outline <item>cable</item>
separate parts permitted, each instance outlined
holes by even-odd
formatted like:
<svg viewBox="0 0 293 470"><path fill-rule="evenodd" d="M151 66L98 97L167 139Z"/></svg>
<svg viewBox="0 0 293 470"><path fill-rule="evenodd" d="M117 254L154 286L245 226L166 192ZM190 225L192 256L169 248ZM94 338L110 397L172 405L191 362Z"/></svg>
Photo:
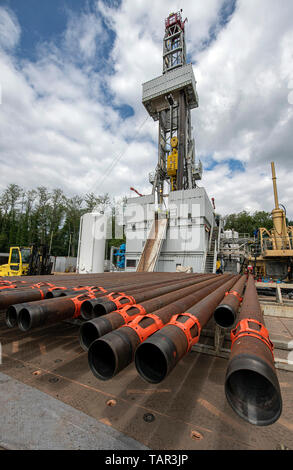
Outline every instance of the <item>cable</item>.
<svg viewBox="0 0 293 470"><path fill-rule="evenodd" d="M149 118L149 116L147 116L137 130L137 131L134 135L132 141L127 147L124 152L116 157L108 167L105 172L104 175L100 181L97 181L90 191L90 192L94 192L94 191L98 185L99 189L99 191L102 186L104 182L107 178L111 172L114 167L121 159L127 152L129 148L133 142L134 138L138 136L141 131L141 130Z"/></svg>

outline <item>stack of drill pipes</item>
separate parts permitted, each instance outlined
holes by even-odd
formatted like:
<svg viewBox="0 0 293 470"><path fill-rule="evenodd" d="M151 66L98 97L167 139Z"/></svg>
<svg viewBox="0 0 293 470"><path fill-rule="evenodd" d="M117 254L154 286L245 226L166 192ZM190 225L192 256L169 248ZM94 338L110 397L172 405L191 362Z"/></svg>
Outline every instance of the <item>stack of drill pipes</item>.
<svg viewBox="0 0 293 470"><path fill-rule="evenodd" d="M45 290L41 289L26 290L16 291L0 295L0 308L8 307L6 314L6 323L9 328L12 328L16 326L18 322L18 317L20 312L22 308L26 308L27 304L34 300L34 303L40 299L42 300L37 305L38 306L43 305L42 301L47 296L50 291ZM95 289L96 296L103 296L106 290L101 287ZM135 288L136 285L140 286L140 282L139 284L126 284L126 287L130 287ZM75 297L78 294L74 293L68 295L71 297ZM146 283L147 284L154 285L154 282ZM124 278L122 284L124 288L123 282L127 282ZM90 285L86 290L92 289L94 286L90 289ZM81 291L80 290L79 294L86 293ZM52 307L55 308L60 304L56 303L56 307ZM118 285L121 286L121 280ZM115 283L113 287L117 287ZM156 284L161 282L157 281ZM112 289L113 285L109 288ZM58 287L61 289L63 287Z"/></svg>
<svg viewBox="0 0 293 470"><path fill-rule="evenodd" d="M62 321L69 318L77 318L80 314L81 305L87 300L104 295L104 292L100 292L99 288L93 288L94 290L89 291L89 294L86 293L78 295L74 294L67 297L58 298L41 301L28 302L10 306L7 311L6 316L6 324L11 328L17 325L23 331L27 331L33 328L47 324ZM135 287L140 287L140 284L132 284L127 286L135 291ZM151 283L149 284L152 286L155 284ZM156 284L160 284L158 281Z"/></svg>
<svg viewBox="0 0 293 470"><path fill-rule="evenodd" d="M167 276L167 275L171 278L182 277L190 275L186 273L172 273L150 272L152 273L144 272L113 272L109 273L99 273L77 274L56 275L52 275L24 276L17 276L1 277L0 285L2 283L30 284L41 282L43 281L46 282L60 281L65 282L68 280L76 281L77 283L84 278L88 283L87 279L94 278L98 280L102 280L106 282L110 281L111 282L115 279L123 277L124 278L141 278L150 277L154 279L157 278L159 279L163 276Z"/></svg>
<svg viewBox="0 0 293 470"><path fill-rule="evenodd" d="M0 310L4 309L15 304L34 301L43 300L48 292L55 287L60 289L66 286L58 285L55 281L54 287L51 286L36 287L36 284L27 289L13 289L6 292L0 292ZM142 279L138 278L132 276L133 280L132 280L127 276L121 276L103 283L103 287L101 287L101 292L110 291L114 289L127 287L140 286ZM96 282L95 285L99 286L102 279L98 279L92 276L91 278L87 277L87 282ZM151 283L161 283L164 278L162 276L156 280L149 278ZM68 285L71 289L72 287L69 283L63 282ZM79 276L78 281L81 280Z"/></svg>
<svg viewBox="0 0 293 470"><path fill-rule="evenodd" d="M185 295L188 295L200 289L213 284L220 279L225 279L228 275L224 275L220 277L216 276L195 279L184 285L180 284L175 286L171 286L155 289L150 292L148 290L141 293L134 293L133 298L136 302L128 304L117 310L90 320L81 325L80 332L80 343L83 349L87 350L92 341L126 324L135 319L139 315L151 313L179 299ZM82 304L82 309L89 301Z"/></svg>
<svg viewBox="0 0 293 470"><path fill-rule="evenodd" d="M169 322L172 316L185 311L220 286L224 285L226 289L231 287L239 277L232 275L224 275L219 277L217 281L206 287L198 290L198 286L194 286L194 292L168 304L164 307L157 310L150 314L137 316L135 320L93 341L88 350L88 359L89 365L94 375L101 380L109 380L131 363L134 358L135 352L139 344L144 342L147 338L162 328L165 324Z"/></svg>
<svg viewBox="0 0 293 470"><path fill-rule="evenodd" d="M146 380L151 383L159 383L164 380L178 363L191 349L199 340L202 328L206 325L211 318L216 307L222 300L228 290L236 285L239 276L225 285L219 287L199 302L187 309L184 309L182 313L173 316L169 322L137 348L135 356L136 367L140 375ZM152 360L156 358L156 363Z"/></svg>
<svg viewBox="0 0 293 470"><path fill-rule="evenodd" d="M151 298L176 290L176 287L192 285L193 282L200 282L200 280L215 278L215 274L200 274L179 280L165 281L160 284L159 283L149 286L145 283L134 290L131 288L124 288L122 292L112 292L98 299L91 299L83 304L81 310L81 316L86 320L106 314L128 305L150 299ZM131 298L124 294L131 294ZM153 290L149 288L153 286Z"/></svg>
<svg viewBox="0 0 293 470"><path fill-rule="evenodd" d="M162 278L164 279L150 280L146 282L138 282L134 283L124 284L119 283L118 286L122 288L124 293L132 289L139 290L143 290L147 287L158 286L162 285L171 284L179 281L173 279L169 280ZM66 291L62 290L58 291L54 290L50 291L46 294L46 298L51 298L66 295ZM100 286L101 292L107 293L108 292L110 293L114 288L117 289L117 285L110 284L112 285L107 287L107 288ZM193 278L203 276L199 274L200 275L192 274ZM72 288L68 288L68 292L71 293ZM188 277L184 279L189 279Z"/></svg>

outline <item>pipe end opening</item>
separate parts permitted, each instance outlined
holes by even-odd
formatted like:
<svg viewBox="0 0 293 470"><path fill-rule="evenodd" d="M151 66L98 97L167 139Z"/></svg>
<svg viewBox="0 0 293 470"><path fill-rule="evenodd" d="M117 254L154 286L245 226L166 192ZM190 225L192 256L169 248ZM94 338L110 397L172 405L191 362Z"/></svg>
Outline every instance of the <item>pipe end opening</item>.
<svg viewBox="0 0 293 470"><path fill-rule="evenodd" d="M140 375L147 381L151 383L159 383L166 377L168 368L166 359L165 355L161 349L157 345L149 343L144 343L139 346L136 352L135 357L135 361L136 367Z"/></svg>
<svg viewBox="0 0 293 470"><path fill-rule="evenodd" d="M282 400L278 380L269 366L264 361L254 358L254 363L250 368L248 359L238 368L237 363L232 360L228 367L225 385L225 392L228 401L233 410L241 417L251 424L262 426L273 424L280 417L282 409ZM258 361L258 370L256 370Z"/></svg>
<svg viewBox="0 0 293 470"><path fill-rule="evenodd" d="M18 320L18 325L21 331L27 331L31 328L32 322L31 316L29 311L25 308L24 307L21 311L20 309Z"/></svg>
<svg viewBox="0 0 293 470"><path fill-rule="evenodd" d="M9 306L6 312L6 316L5 318L7 327L12 328L14 328L16 325L17 327L17 312L15 307L13 306Z"/></svg>
<svg viewBox="0 0 293 470"><path fill-rule="evenodd" d="M98 332L95 326L95 325L90 322L86 322L80 326L80 344L82 348L87 352L90 346L99 336Z"/></svg>
<svg viewBox="0 0 293 470"><path fill-rule="evenodd" d="M95 340L90 346L88 352L88 357L89 365L94 375L98 378L102 380L109 380L114 376L116 368L116 359L113 351L111 347L105 341L101 340Z"/></svg>
<svg viewBox="0 0 293 470"><path fill-rule="evenodd" d="M217 325L223 328L230 328L234 325L235 319L235 313L231 306L222 304L218 306L215 310L214 315L214 319Z"/></svg>
<svg viewBox="0 0 293 470"><path fill-rule="evenodd" d="M93 316L93 307L91 301L87 300L86 301L82 303L81 308L81 315L83 319L88 320L92 318Z"/></svg>

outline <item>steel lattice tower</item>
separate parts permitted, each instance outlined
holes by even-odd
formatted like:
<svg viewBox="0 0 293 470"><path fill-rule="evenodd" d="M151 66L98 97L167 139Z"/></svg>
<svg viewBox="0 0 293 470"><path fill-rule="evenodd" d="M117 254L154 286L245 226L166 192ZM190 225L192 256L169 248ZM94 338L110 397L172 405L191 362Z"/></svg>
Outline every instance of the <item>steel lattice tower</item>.
<svg viewBox="0 0 293 470"><path fill-rule="evenodd" d="M195 166L195 151L194 140L191 134L191 109L198 107L198 98L196 90L196 83L193 72L192 65L186 63L185 28L186 20L182 21L181 11L176 13L171 13L165 21L165 33L163 41L163 75L143 84L143 96L142 101L148 112L153 118L159 122L158 149L158 163L155 173L150 175L150 181L153 185L153 193L157 192L158 202L162 203L166 183L171 191L196 188L196 180L201 179L202 167L200 162Z"/></svg>

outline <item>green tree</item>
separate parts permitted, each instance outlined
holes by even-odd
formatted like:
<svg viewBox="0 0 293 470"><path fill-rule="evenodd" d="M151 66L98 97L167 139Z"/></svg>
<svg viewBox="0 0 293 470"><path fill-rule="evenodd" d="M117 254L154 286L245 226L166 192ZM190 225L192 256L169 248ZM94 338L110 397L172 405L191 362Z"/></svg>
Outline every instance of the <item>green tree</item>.
<svg viewBox="0 0 293 470"><path fill-rule="evenodd" d="M63 239L65 244L64 249L64 253L68 254L68 252L70 256L77 256L78 239L80 222L80 217L86 212L82 205L84 201L83 197L75 196L71 198L66 198L65 210L66 214L65 222L61 231Z"/></svg>
<svg viewBox="0 0 293 470"><path fill-rule="evenodd" d="M243 211L239 213L235 213L228 215L224 217L224 224L225 230L229 230L233 229L240 233L247 233L251 236L253 236L254 231L262 227L267 228L269 231L273 226L271 215L269 212L261 211L257 211L252 214L246 211Z"/></svg>

